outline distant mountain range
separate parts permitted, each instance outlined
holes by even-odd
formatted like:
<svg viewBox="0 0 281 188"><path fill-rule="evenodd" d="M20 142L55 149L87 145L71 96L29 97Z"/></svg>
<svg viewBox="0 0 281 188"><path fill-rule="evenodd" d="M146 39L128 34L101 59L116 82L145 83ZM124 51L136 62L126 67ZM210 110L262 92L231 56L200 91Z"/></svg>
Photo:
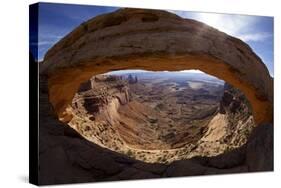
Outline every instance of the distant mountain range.
<svg viewBox="0 0 281 188"><path fill-rule="evenodd" d="M113 75L124 76L126 77L130 75L135 76L140 80L145 79L165 79L179 82L184 81L196 81L213 83L221 85L225 84L224 83L224 81L219 79L218 78L197 70L183 71L155 71L135 70L122 70L118 71L114 71L105 74Z"/></svg>

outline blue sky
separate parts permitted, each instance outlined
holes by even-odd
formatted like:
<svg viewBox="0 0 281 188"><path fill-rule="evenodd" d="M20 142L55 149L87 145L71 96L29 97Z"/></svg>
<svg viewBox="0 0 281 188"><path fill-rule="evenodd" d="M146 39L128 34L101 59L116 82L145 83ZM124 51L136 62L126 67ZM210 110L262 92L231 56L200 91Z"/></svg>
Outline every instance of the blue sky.
<svg viewBox="0 0 281 188"><path fill-rule="evenodd" d="M206 13L183 11L179 11L167 10L182 17L194 19L203 22L220 30L228 34L238 38L246 42L263 61L266 65L271 75L274 76L273 41L273 17L251 16L227 14ZM63 37L70 32L76 27L89 19L98 15L114 11L118 9L118 7L94 6L82 5L60 4L46 3L40 3L39 8L39 24L38 43L36 40L32 42L32 32L31 35L31 49L36 59L42 60L46 52L50 48ZM34 54L34 47L38 44L38 55Z"/></svg>

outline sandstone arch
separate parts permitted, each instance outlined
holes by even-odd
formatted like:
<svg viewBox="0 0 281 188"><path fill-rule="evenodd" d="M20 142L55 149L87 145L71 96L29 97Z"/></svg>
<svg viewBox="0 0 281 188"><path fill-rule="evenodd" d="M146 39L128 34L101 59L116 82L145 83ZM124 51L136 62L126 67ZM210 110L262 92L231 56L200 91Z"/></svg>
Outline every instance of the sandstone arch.
<svg viewBox="0 0 281 188"><path fill-rule="evenodd" d="M222 79L242 90L249 100L253 108L256 123L272 122L273 110L273 80L270 76L266 67L261 60L251 49L248 45L241 41L202 23L193 20L181 18L169 12L156 10L130 9L120 9L115 12L96 17L82 24L64 38L48 51L40 68L40 74L48 74L49 94L49 99L62 121L69 121L71 117L67 112L67 107L70 103L81 82L88 80L91 76L113 70L124 69L135 69L135 68L155 71L168 70L173 71L187 69L197 69Z"/></svg>

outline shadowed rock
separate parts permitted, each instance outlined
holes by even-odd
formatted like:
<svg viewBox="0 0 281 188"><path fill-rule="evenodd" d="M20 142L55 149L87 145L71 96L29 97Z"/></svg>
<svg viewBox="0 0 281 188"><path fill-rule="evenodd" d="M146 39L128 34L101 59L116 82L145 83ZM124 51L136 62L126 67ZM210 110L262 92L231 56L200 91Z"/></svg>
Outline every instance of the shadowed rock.
<svg viewBox="0 0 281 188"><path fill-rule="evenodd" d="M40 81L40 118L39 165L39 185L74 183L119 180L140 179L194 175L217 174L262 171L273 171L273 143L272 139L273 133L273 129L271 124L267 124L261 125L256 128L245 146L227 153L214 157L197 157L187 160L176 161L168 165L160 164L150 164L135 160L123 155L98 146L84 139L66 124L59 121L51 105L48 100L48 94L43 91L46 90L47 77L41 76Z"/></svg>

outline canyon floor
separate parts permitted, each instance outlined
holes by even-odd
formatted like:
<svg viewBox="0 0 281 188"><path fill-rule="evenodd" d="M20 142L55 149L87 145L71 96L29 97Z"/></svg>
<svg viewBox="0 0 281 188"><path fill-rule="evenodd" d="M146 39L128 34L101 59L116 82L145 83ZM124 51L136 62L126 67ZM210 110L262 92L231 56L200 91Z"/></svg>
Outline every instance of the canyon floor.
<svg viewBox="0 0 281 188"><path fill-rule="evenodd" d="M95 76L81 85L73 100L72 105L68 110L72 112L73 118L68 124L82 136L88 140L103 147L126 155L132 158L146 162L153 163L163 163L167 164L179 160L187 159L198 156L215 156L242 146L246 143L251 132L255 125L251 112L251 108L245 96L238 90L225 83L217 78L199 73L190 74L188 73L161 73L141 72L132 74L108 74Z"/></svg>

